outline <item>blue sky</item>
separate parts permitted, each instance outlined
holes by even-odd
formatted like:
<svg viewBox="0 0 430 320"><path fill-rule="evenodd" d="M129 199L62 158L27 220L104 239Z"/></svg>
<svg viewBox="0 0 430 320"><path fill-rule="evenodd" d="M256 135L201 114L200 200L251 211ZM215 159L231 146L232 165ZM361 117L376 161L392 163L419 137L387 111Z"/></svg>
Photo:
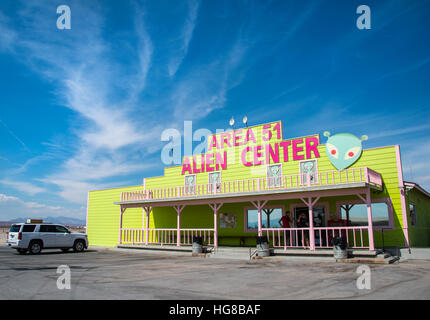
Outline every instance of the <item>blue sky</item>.
<svg viewBox="0 0 430 320"><path fill-rule="evenodd" d="M285 138L327 131L369 135L364 148L400 144L405 178L430 189L429 161L430 157L430 82L430 1L196 1L53 1L29 1L1 0L0 7L0 220L31 216L69 216L85 218L87 190L142 184L142 177L162 175L164 166L159 153L165 142L160 141L161 132L169 127L183 131L184 121L193 121L193 129L204 128L211 130L226 128L231 117L239 119L246 114L251 125L283 119ZM71 10L72 30L56 29L58 4L67 4ZM371 8L371 30L360 30L356 27L357 7L365 3Z"/></svg>

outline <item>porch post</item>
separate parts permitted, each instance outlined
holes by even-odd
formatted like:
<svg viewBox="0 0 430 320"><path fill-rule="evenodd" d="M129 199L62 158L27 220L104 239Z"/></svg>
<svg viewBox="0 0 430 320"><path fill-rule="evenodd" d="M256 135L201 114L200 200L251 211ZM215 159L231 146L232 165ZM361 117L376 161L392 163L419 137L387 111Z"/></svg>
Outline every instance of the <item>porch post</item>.
<svg viewBox="0 0 430 320"><path fill-rule="evenodd" d="M179 247L181 244L180 228L181 214L182 210L184 209L185 205L178 205L180 206L175 206L173 207L177 213L177 246Z"/></svg>
<svg viewBox="0 0 430 320"><path fill-rule="evenodd" d="M256 202L251 202L258 211L258 217L257 215L258 221L258 236L262 237L262 218L261 211L264 207L268 201L268 200L261 201L259 200Z"/></svg>
<svg viewBox="0 0 430 320"><path fill-rule="evenodd" d="M218 246L218 221L217 217L218 215L218 211L221 207L224 204L222 203L215 203L213 204L209 204L209 205L212 209L214 213L214 247L217 248Z"/></svg>
<svg viewBox="0 0 430 320"><path fill-rule="evenodd" d="M120 207L120 213L119 230L119 244L123 243L122 242L122 227L123 217L123 213L124 213L126 209L121 206Z"/></svg>
<svg viewBox="0 0 430 320"><path fill-rule="evenodd" d="M367 208L368 220L368 228L369 246L369 250L374 250L374 243L373 226L372 215L371 202L370 189L366 189L365 193L366 197L364 198L362 195L358 194L357 195L362 201L366 203Z"/></svg>
<svg viewBox="0 0 430 320"><path fill-rule="evenodd" d="M258 236L261 237L262 235L262 219L261 210L260 201L258 201L258 218L257 216L258 220Z"/></svg>
<svg viewBox="0 0 430 320"><path fill-rule="evenodd" d="M181 219L181 211L179 210L177 210L177 246L180 246L181 244L180 225Z"/></svg>
<svg viewBox="0 0 430 320"><path fill-rule="evenodd" d="M314 199L316 200L312 200L312 197L308 197L308 201L304 200L306 199L301 198L302 202L308 207L309 215L308 213L309 229L309 234L310 250L315 250L315 236L313 218L313 208L320 198L319 196Z"/></svg>
<svg viewBox="0 0 430 320"><path fill-rule="evenodd" d="M309 232L310 246L310 250L315 250L315 237L313 219L313 206L312 199L310 196L308 199L309 203L309 207L308 205L309 211Z"/></svg>
<svg viewBox="0 0 430 320"><path fill-rule="evenodd" d="M217 248L218 246L218 221L217 217L218 215L218 210L213 210L214 212L214 247Z"/></svg>
<svg viewBox="0 0 430 320"><path fill-rule="evenodd" d="M373 226L372 215L371 202L370 189L367 189L366 192L366 201L368 217L368 225L369 231L368 229L369 245L369 250L374 250L374 243Z"/></svg>
<svg viewBox="0 0 430 320"><path fill-rule="evenodd" d="M150 207L144 207L144 210L146 214L145 221L145 244L148 245L149 241L149 217L150 211L153 209Z"/></svg>

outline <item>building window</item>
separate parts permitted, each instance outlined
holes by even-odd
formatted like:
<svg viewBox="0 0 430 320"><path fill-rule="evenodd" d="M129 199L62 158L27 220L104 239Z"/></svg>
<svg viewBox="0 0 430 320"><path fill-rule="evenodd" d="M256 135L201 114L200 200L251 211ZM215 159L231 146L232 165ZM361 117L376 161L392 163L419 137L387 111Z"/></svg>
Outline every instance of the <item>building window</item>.
<svg viewBox="0 0 430 320"><path fill-rule="evenodd" d="M416 205L411 203L409 205L409 211L411 223L411 225L417 225L416 209Z"/></svg>
<svg viewBox="0 0 430 320"><path fill-rule="evenodd" d="M196 186L196 176L194 175L189 175L185 176L185 192L183 192L187 195L191 194L195 194Z"/></svg>
<svg viewBox="0 0 430 320"><path fill-rule="evenodd" d="M283 207L272 207L266 208L261 210L262 220L262 228L282 228L280 224L278 223L282 216ZM249 208L245 212L245 220L246 218L245 224L246 228L245 231L250 232L254 232L258 230L258 210Z"/></svg>
<svg viewBox="0 0 430 320"><path fill-rule="evenodd" d="M368 222L367 205L363 203L344 203L340 205L341 220L342 218L347 222L347 226L368 226ZM393 228L392 221L392 212L391 207L388 203L384 201L385 202L376 202L371 204L372 213L372 217L373 227L376 229L389 228Z"/></svg>
<svg viewBox="0 0 430 320"><path fill-rule="evenodd" d="M326 221L326 210L325 206L314 206L312 212L313 210L313 223L314 227L325 227ZM298 219L301 214L304 214L307 222L309 223L309 208L307 207L295 207L293 211L293 216L294 220L293 226L297 228L297 223Z"/></svg>
<svg viewBox="0 0 430 320"><path fill-rule="evenodd" d="M209 174L209 192L212 192L210 193L217 191L215 192L220 192L221 190L221 173L219 172L212 172L210 173Z"/></svg>
<svg viewBox="0 0 430 320"><path fill-rule="evenodd" d="M310 160L308 161L301 161L299 165L300 165L300 178L301 184L307 184L307 174L310 174L310 179L311 184L316 183L317 183L317 161L315 160Z"/></svg>
<svg viewBox="0 0 430 320"><path fill-rule="evenodd" d="M267 166L267 179L268 187L270 188L274 187L278 187L281 185L282 173L282 169L281 164L276 164L278 165L271 165Z"/></svg>

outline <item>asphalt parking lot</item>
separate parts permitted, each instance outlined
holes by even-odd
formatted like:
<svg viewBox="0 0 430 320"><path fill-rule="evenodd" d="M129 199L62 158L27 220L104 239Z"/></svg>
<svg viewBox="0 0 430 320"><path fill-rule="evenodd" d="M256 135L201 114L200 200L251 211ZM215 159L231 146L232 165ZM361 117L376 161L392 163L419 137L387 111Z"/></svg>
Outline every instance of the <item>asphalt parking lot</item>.
<svg viewBox="0 0 430 320"><path fill-rule="evenodd" d="M1 245L0 250L0 299L185 299L332 299L430 299L430 261L420 260L413 260L391 265L369 265L371 272L371 289L358 289L356 283L359 276L356 272L358 265L315 260L307 261L284 257L277 257L260 260L247 260L193 257L188 253L160 253L138 250L93 248L83 253L63 253L58 250L46 250L39 255L20 255L14 250ZM71 271L71 288L61 290L57 288L57 268L61 265L67 265Z"/></svg>

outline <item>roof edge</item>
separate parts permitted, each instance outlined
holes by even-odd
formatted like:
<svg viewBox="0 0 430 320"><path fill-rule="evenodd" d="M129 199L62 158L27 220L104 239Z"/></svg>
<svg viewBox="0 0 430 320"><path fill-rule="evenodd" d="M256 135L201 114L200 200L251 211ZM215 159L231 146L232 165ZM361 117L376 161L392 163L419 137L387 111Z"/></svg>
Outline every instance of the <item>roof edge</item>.
<svg viewBox="0 0 430 320"><path fill-rule="evenodd" d="M425 195L430 198L430 193L423 188L418 184L413 182L404 181L404 185L407 186L411 187L411 189L415 188L419 191Z"/></svg>

